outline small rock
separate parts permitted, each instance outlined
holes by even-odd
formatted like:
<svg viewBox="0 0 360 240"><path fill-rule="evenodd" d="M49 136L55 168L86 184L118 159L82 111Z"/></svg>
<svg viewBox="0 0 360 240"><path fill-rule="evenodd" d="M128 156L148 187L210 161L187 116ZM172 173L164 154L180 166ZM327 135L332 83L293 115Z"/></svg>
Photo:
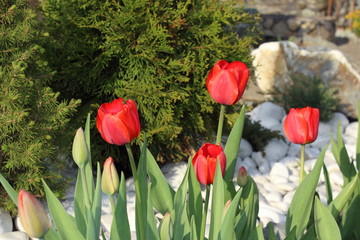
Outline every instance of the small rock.
<svg viewBox="0 0 360 240"><path fill-rule="evenodd" d="M306 146L305 149L305 159L313 159L318 157L320 153L320 150L319 149Z"/></svg>
<svg viewBox="0 0 360 240"><path fill-rule="evenodd" d="M295 191L292 191L288 192L288 193L284 195L283 200L283 202L290 204L295 193Z"/></svg>
<svg viewBox="0 0 360 240"><path fill-rule="evenodd" d="M279 160L285 156L288 150L288 145L284 142L281 140L277 139L273 139L269 141L264 150L266 158L267 160L271 162L275 162Z"/></svg>
<svg viewBox="0 0 360 240"><path fill-rule="evenodd" d="M270 205L276 208L281 211L282 211L283 214L286 214L288 210L289 206L289 204L285 202L279 201L275 201L273 202L269 202Z"/></svg>
<svg viewBox="0 0 360 240"><path fill-rule="evenodd" d="M314 142L309 144L312 148L315 148L320 150L326 146L326 145L330 143L330 139L329 137L319 136L318 136L316 140Z"/></svg>
<svg viewBox="0 0 360 240"><path fill-rule="evenodd" d="M286 219L282 212L276 208L273 207L263 202L261 202L259 208L259 213L258 215L261 221L264 218L270 218L272 222L276 223L280 223L285 222L285 218Z"/></svg>
<svg viewBox="0 0 360 240"><path fill-rule="evenodd" d="M287 156L296 157L300 157L301 145L297 144L291 143L288 149Z"/></svg>
<svg viewBox="0 0 360 240"><path fill-rule="evenodd" d="M259 167L259 171L264 174L265 174L269 173L270 169L270 165L269 162L263 162Z"/></svg>
<svg viewBox="0 0 360 240"><path fill-rule="evenodd" d="M253 151L253 149L250 143L245 139L241 139L240 147L239 152L239 157L243 159L245 159L245 158L250 156Z"/></svg>
<svg viewBox="0 0 360 240"><path fill-rule="evenodd" d="M266 160L263 156L263 153L261 152L254 152L251 154L251 158L256 162L257 166L259 166L263 163L267 161Z"/></svg>
<svg viewBox="0 0 360 240"><path fill-rule="evenodd" d="M265 119L271 118L276 120L280 123L281 120L285 114L285 112L283 108L271 102L265 102L261 104L260 104L253 109L249 114L250 115L250 119L254 121L260 121L260 123Z"/></svg>
<svg viewBox="0 0 360 240"><path fill-rule="evenodd" d="M28 240L29 238L29 236L24 232L19 231L15 231L13 232L9 232L0 234L0 240Z"/></svg>
<svg viewBox="0 0 360 240"><path fill-rule="evenodd" d="M270 176L271 182L276 184L277 183L286 183L288 182L289 172L288 168L282 163L279 162L274 164L270 172Z"/></svg>
<svg viewBox="0 0 360 240"><path fill-rule="evenodd" d="M266 194L265 195L266 200L269 202L278 202L282 201L282 197L281 194L275 191L272 191Z"/></svg>
<svg viewBox="0 0 360 240"><path fill-rule="evenodd" d="M345 128L349 125L349 121L347 117L343 114L339 112L334 112L333 115L332 119L327 122L331 126L332 130L333 133L337 133L338 124L340 121L341 131L343 132Z"/></svg>
<svg viewBox="0 0 360 240"><path fill-rule="evenodd" d="M344 133L345 135L354 136L352 137L357 138L358 132L358 128L359 122L353 122L349 124L345 129Z"/></svg>
<svg viewBox="0 0 360 240"><path fill-rule="evenodd" d="M0 234L5 233L11 232L13 230L13 226L12 219L9 213L5 211L2 209L0 209Z"/></svg>
<svg viewBox="0 0 360 240"><path fill-rule="evenodd" d="M289 182L285 183L280 183L276 184L277 189L280 189L278 190L286 192L293 191L295 188L296 190L297 185L293 182ZM297 182L298 181L298 177L296 177ZM289 179L290 181L290 176Z"/></svg>

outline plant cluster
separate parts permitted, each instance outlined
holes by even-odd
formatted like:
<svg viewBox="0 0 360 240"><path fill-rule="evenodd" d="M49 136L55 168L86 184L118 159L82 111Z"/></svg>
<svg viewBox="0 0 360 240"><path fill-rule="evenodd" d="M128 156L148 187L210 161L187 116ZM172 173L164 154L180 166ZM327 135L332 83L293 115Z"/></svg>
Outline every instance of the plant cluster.
<svg viewBox="0 0 360 240"><path fill-rule="evenodd" d="M40 196L44 195L41 178L46 179L49 184L58 196L62 193L64 184L57 184L64 181L57 171L65 166L60 155L66 151L66 138L68 138L67 144L71 142L71 132L67 131L68 123L80 101L71 100L59 101L59 93L54 92L46 83L50 80L53 73L45 60L40 57L44 50L39 44L39 39L47 38L38 21L34 10L30 8L28 1L18 0L0 0L0 107L1 111L0 118L0 172L18 189L25 188ZM0 189L1 200L0 207L11 211L14 206L4 190Z"/></svg>
<svg viewBox="0 0 360 240"><path fill-rule="evenodd" d="M284 107L287 112L292 108L302 108L308 106L320 109L321 114L320 117L321 121L327 121L331 119L332 113L336 111L337 107L338 101L335 96L336 90L330 87L326 86L322 79L318 77L314 76L307 76L303 74L291 74L291 84L286 85L282 90L278 88L268 94L272 95L272 101Z"/></svg>
<svg viewBox="0 0 360 240"><path fill-rule="evenodd" d="M193 144L192 140L195 136L206 135L206 131L217 124L212 113L216 110L203 87L203 80L210 66L221 57L231 61L240 58L250 67L251 61L250 49L260 37L255 28L259 18L244 11L237 1L206 0L202 1L190 0L159 0L151 1L147 0L85 1L49 0L42 3L43 21L50 36L43 44L46 49L45 56L50 66L58 72L49 82L56 91L61 91L61 98L68 99L74 97L83 101L76 118L73 122L73 126L80 126L89 111L96 111L99 102L107 102L118 97L135 100L141 113L142 130L147 134L150 148L158 160L178 161L186 158L186 147ZM120 154L118 149L103 143L98 133L93 133L93 154L95 159L102 159L110 154ZM240 37L232 28L240 24L248 24L249 28ZM122 165L127 166L126 158L122 158Z"/></svg>
<svg viewBox="0 0 360 240"><path fill-rule="evenodd" d="M359 37L360 37L360 9L354 11L349 13L345 16L346 18L351 20L352 22L351 28L354 33Z"/></svg>

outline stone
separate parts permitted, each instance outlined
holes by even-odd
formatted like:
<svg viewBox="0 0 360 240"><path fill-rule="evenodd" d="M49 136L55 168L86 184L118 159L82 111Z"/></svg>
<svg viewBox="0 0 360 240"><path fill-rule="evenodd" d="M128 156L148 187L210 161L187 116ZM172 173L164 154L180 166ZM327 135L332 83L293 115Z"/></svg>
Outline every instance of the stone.
<svg viewBox="0 0 360 240"><path fill-rule="evenodd" d="M288 210L289 206L289 204L285 202L279 201L273 201L268 203L270 204L270 205L280 210L280 212L281 210L283 214L286 214Z"/></svg>
<svg viewBox="0 0 360 240"><path fill-rule="evenodd" d="M244 159L250 156L253 151L253 149L251 145L247 140L242 138L240 144L239 154L238 156L243 159Z"/></svg>
<svg viewBox="0 0 360 240"><path fill-rule="evenodd" d="M300 25L300 21L298 19L294 18L289 18L286 22L288 26L288 27L291 31L295 31L299 29Z"/></svg>
<svg viewBox="0 0 360 240"><path fill-rule="evenodd" d="M338 125L340 122L341 132L343 132L345 128L349 125L349 121L347 117L342 113L338 112L336 112L332 114L332 119L327 122L327 124L329 124L331 126L333 134L336 134L337 132Z"/></svg>
<svg viewBox="0 0 360 240"><path fill-rule="evenodd" d="M324 81L325 85L329 86L338 90L335 96L339 101L340 107L340 111L353 118L357 118L357 102L360 97L360 75L345 57L343 53L336 49L318 50L313 50L305 48L301 48L293 42L285 41L279 42L268 42L262 44L256 49L252 53L254 57L253 64L255 67L255 73L257 85L266 96L270 98L267 94L276 88L283 89L285 85L291 83L290 74L301 73L310 76L318 76Z"/></svg>
<svg viewBox="0 0 360 240"><path fill-rule="evenodd" d="M253 152L251 155L251 157L255 162L258 165L256 166L260 166L263 162L266 162L266 159L264 157L262 152Z"/></svg>
<svg viewBox="0 0 360 240"><path fill-rule="evenodd" d="M283 199L282 198L281 194L275 191L270 191L272 192L269 192L266 194L265 195L266 200L269 202L279 202Z"/></svg>
<svg viewBox="0 0 360 240"><path fill-rule="evenodd" d="M285 202L289 204L290 204L293 197L295 193L295 191L291 191L289 192L286 194L285 194L283 198L283 202Z"/></svg>
<svg viewBox="0 0 360 240"><path fill-rule="evenodd" d="M281 107L271 102L264 102L255 107L248 115L249 115L251 120L254 121L260 121L260 124L263 119L266 119L271 118L277 120L277 123L280 124L280 122L285 115L285 110Z"/></svg>
<svg viewBox="0 0 360 240"><path fill-rule="evenodd" d="M357 138L358 132L358 128L359 122L357 121L355 122L349 123L348 127L347 125L344 132L345 135L354 136L352 137Z"/></svg>
<svg viewBox="0 0 360 240"><path fill-rule="evenodd" d="M270 179L272 183L286 183L289 176L289 171L287 167L282 163L280 162L278 162L274 164L270 172ZM280 178L281 178L285 180L286 181L282 181L278 182L276 181Z"/></svg>
<svg viewBox="0 0 360 240"><path fill-rule="evenodd" d="M265 174L269 173L270 169L270 165L269 162L266 161L262 163L259 167L259 171L264 174Z"/></svg>
<svg viewBox="0 0 360 240"><path fill-rule="evenodd" d="M177 163L169 163L162 167L162 169L161 169L165 177L172 188L176 191L180 184L185 174L187 167L187 163L185 162L179 162Z"/></svg>
<svg viewBox="0 0 360 240"><path fill-rule="evenodd" d="M261 220L266 217L267 218L271 219L272 222L277 223L284 223L286 218L285 217L281 211L274 207L273 207L266 203L260 203L259 206L259 211L258 216L260 219Z"/></svg>
<svg viewBox="0 0 360 240"><path fill-rule="evenodd" d="M287 25L284 21L279 21L272 27L272 31L275 36L279 36L288 38L288 37L292 36L292 34Z"/></svg>
<svg viewBox="0 0 360 240"><path fill-rule="evenodd" d="M15 231L13 232L9 232L0 234L0 240L28 240L29 238L29 236L24 232L19 231Z"/></svg>
<svg viewBox="0 0 360 240"><path fill-rule="evenodd" d="M319 149L307 146L305 146L305 159L313 159L318 157L320 153L320 150ZM325 148L325 145L324 146Z"/></svg>
<svg viewBox="0 0 360 240"><path fill-rule="evenodd" d="M9 213L10 212L5 211L2 209L0 209L0 234L10 232L13 230L13 224L12 219Z"/></svg>
<svg viewBox="0 0 360 240"><path fill-rule="evenodd" d="M271 139L267 145L266 145L264 150L266 159L271 162L275 162L279 160L285 156L287 152L289 147L284 141L277 139Z"/></svg>

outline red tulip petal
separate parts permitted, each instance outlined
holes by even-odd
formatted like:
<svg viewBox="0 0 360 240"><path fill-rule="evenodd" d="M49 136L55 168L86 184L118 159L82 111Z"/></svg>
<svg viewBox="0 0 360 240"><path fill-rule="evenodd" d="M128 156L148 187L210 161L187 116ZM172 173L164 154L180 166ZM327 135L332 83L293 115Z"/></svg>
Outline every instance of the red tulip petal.
<svg viewBox="0 0 360 240"><path fill-rule="evenodd" d="M302 109L302 113L306 122L307 122L308 126L308 131L307 144L316 140L318 134L319 120L320 118L319 109L315 108L307 107Z"/></svg>
<svg viewBox="0 0 360 240"><path fill-rule="evenodd" d="M207 88L212 98L217 102L221 104L232 105L235 101L238 95L238 90L237 81L232 73L227 70L220 70L208 83Z"/></svg>
<svg viewBox="0 0 360 240"><path fill-rule="evenodd" d="M231 62L227 68L229 71L233 73L237 81L238 90L238 94L236 99L235 102L239 101L243 94L247 85L250 72L245 64L239 61L233 61L235 62Z"/></svg>
<svg viewBox="0 0 360 240"><path fill-rule="evenodd" d="M284 132L287 138L292 142L296 144L305 144L307 140L308 136L308 126L304 117L302 113L299 109L291 109L289 113L284 122Z"/></svg>
<svg viewBox="0 0 360 240"><path fill-rule="evenodd" d="M105 115L105 116L102 123L102 132L100 132L104 140L111 144L122 145L130 142L131 138L130 140L129 134L127 128L123 122L118 118L114 116L107 114L109 115Z"/></svg>
<svg viewBox="0 0 360 240"><path fill-rule="evenodd" d="M208 184L212 184L214 180L216 169L217 162L217 158L212 157L208 157L207 159L208 169L207 167L208 173L208 177L207 182Z"/></svg>
<svg viewBox="0 0 360 240"><path fill-rule="evenodd" d="M197 155L199 156L195 156L193 160L194 170L196 174L198 181L202 184L206 185L207 183L208 176L207 163L207 159L202 155Z"/></svg>
<svg viewBox="0 0 360 240"><path fill-rule="evenodd" d="M102 111L106 114L115 114L123 109L125 105L122 98L121 98L113 100L111 103L105 103L101 105Z"/></svg>

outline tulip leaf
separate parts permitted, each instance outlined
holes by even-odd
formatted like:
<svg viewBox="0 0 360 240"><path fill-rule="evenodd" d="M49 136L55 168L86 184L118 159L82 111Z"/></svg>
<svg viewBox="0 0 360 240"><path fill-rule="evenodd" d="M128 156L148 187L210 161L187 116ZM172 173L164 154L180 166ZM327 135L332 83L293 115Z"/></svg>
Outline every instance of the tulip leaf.
<svg viewBox="0 0 360 240"><path fill-rule="evenodd" d="M227 201L231 198L233 198L235 194L235 190L233 182L234 172L235 172L236 162L238 155L241 139L244 125L245 117L245 105L243 105L241 109L240 113L228 137L228 139L225 147L224 152L226 156L226 169L224 179L225 184L226 182L227 190L228 194L230 194L230 198L227 196L225 200Z"/></svg>
<svg viewBox="0 0 360 240"><path fill-rule="evenodd" d="M91 204L93 201L94 193L94 189L95 189L93 176L92 165L91 148L90 129L90 114L89 112L85 125L85 129L84 133L85 135L85 139L88 149L89 153L87 163L85 166L85 169L87 184L90 200Z"/></svg>
<svg viewBox="0 0 360 240"><path fill-rule="evenodd" d="M198 240L198 238L197 234L198 230L195 223L195 217L196 216L192 215L190 223L191 228L190 235L190 240Z"/></svg>
<svg viewBox="0 0 360 240"><path fill-rule="evenodd" d="M235 219L236 213L238 209L239 200L241 195L241 191L238 191L231 203L222 222L219 234L219 239L225 240L230 239L236 239L235 232Z"/></svg>
<svg viewBox="0 0 360 240"><path fill-rule="evenodd" d="M316 195L314 205L314 219L317 238L317 239L322 240L326 240L330 239L337 240L342 240L341 236L340 231L336 222L331 213L321 202Z"/></svg>
<svg viewBox="0 0 360 240"><path fill-rule="evenodd" d="M294 195L288 210L286 221L286 233L289 233L296 226L296 238L299 239L303 233L306 227L310 217L313 204L314 195L321 171L326 150L327 147L325 147L320 154L317 160L313 169L310 173L306 175L299 185Z"/></svg>
<svg viewBox="0 0 360 240"><path fill-rule="evenodd" d="M94 226L95 226L94 218L92 212L90 208L87 208L86 211L87 223L87 227L86 240L94 240L99 239L96 236L96 231Z"/></svg>
<svg viewBox="0 0 360 240"><path fill-rule="evenodd" d="M174 219L173 238L175 240L183 240L186 235L190 234L191 229L190 228L190 224L186 213L187 207L186 203L187 201L188 181L189 167L188 167L184 177L175 195L174 200L174 210L171 215Z"/></svg>
<svg viewBox="0 0 360 240"><path fill-rule="evenodd" d="M101 170L99 162L97 164L97 173L96 186L94 194L94 196L92 204L92 213L94 217L94 221L95 235L98 239L99 237L100 230L101 216L101 211L102 199L101 180Z"/></svg>
<svg viewBox="0 0 360 240"><path fill-rule="evenodd" d="M267 226L268 230L268 240L277 240L274 229L272 222L269 222Z"/></svg>
<svg viewBox="0 0 360 240"><path fill-rule="evenodd" d="M250 233L255 229L259 208L259 191L255 182L251 176L247 176L247 184L241 189L240 206L241 207L240 218L238 225L236 227L238 231L237 236L242 239L247 239Z"/></svg>
<svg viewBox="0 0 360 240"><path fill-rule="evenodd" d="M2 185L12 200L17 207L18 203L18 191L17 193L14 189L9 183L3 176L0 172L0 181Z"/></svg>
<svg viewBox="0 0 360 240"><path fill-rule="evenodd" d="M221 225L223 211L224 203L224 183L223 179L220 165L220 161L217 161L212 194L211 209L211 219L210 226L209 239L216 239L218 235Z"/></svg>
<svg viewBox="0 0 360 240"><path fill-rule="evenodd" d="M260 223L255 229L254 227L248 238L246 239L251 240L264 240L263 229L261 221Z"/></svg>
<svg viewBox="0 0 360 240"><path fill-rule="evenodd" d="M360 171L360 123L358 123L357 141L356 148L356 166L358 171ZM358 122L360 119L360 99L358 102Z"/></svg>
<svg viewBox="0 0 360 240"><path fill-rule="evenodd" d="M110 233L110 239L127 240L131 239L130 225L129 224L127 210L126 189L125 177L124 176L123 172L121 172L121 177L119 191L119 195L112 221Z"/></svg>
<svg viewBox="0 0 360 240"><path fill-rule="evenodd" d="M328 204L333 200L332 191L330 180L326 165L324 163L323 167L323 171L325 182L326 190L327 200L327 204Z"/></svg>
<svg viewBox="0 0 360 240"><path fill-rule="evenodd" d="M189 186L189 194L188 199L189 213L189 217L193 218L194 216L194 223L196 227L196 232L197 238L201 239L200 238L201 227L202 217L203 200L202 198L200 184L197 179L193 166L190 159L188 164L189 168L189 182L188 180Z"/></svg>
<svg viewBox="0 0 360 240"><path fill-rule="evenodd" d="M79 231L71 216L67 213L59 201L50 189L44 180L42 180L43 183L49 210L57 230L60 235L62 239L69 239L86 240L83 236Z"/></svg>
<svg viewBox="0 0 360 240"><path fill-rule="evenodd" d="M358 231L358 224L360 220L360 207L359 209L360 203L360 195L357 193L358 189L355 189L355 193L353 198L347 207L347 208L342 214L342 221L340 225L342 239L353 239L352 235L357 231Z"/></svg>
<svg viewBox="0 0 360 240"><path fill-rule="evenodd" d="M169 184L164 176L151 152L147 148L146 152L147 168L147 174L149 175L151 182L151 193L152 201L154 206L158 211L164 215L166 212L170 212L174 209L173 203L175 192Z"/></svg>
<svg viewBox="0 0 360 240"><path fill-rule="evenodd" d="M83 193L83 189L81 177L79 169L77 176L76 185L75 184L74 203L74 207L75 219L77 227L84 237L86 236L86 208L84 203L85 201Z"/></svg>
<svg viewBox="0 0 360 240"><path fill-rule="evenodd" d="M136 198L135 205L135 212L136 216L135 220L136 224L136 231L137 239L142 240L146 240L147 220L147 198L148 194L147 183L146 169L147 147L147 142L146 138L145 141L141 147L140 162L139 160L137 178L134 179L135 183Z"/></svg>
<svg viewBox="0 0 360 240"><path fill-rule="evenodd" d="M151 199L151 183L149 183L148 186L147 208L147 228L146 239L149 240L159 240L159 236L156 225L155 219L152 202Z"/></svg>
<svg viewBox="0 0 360 240"><path fill-rule="evenodd" d="M46 233L43 239L46 240L61 240L61 238L58 232L51 227L50 227L49 231Z"/></svg>

